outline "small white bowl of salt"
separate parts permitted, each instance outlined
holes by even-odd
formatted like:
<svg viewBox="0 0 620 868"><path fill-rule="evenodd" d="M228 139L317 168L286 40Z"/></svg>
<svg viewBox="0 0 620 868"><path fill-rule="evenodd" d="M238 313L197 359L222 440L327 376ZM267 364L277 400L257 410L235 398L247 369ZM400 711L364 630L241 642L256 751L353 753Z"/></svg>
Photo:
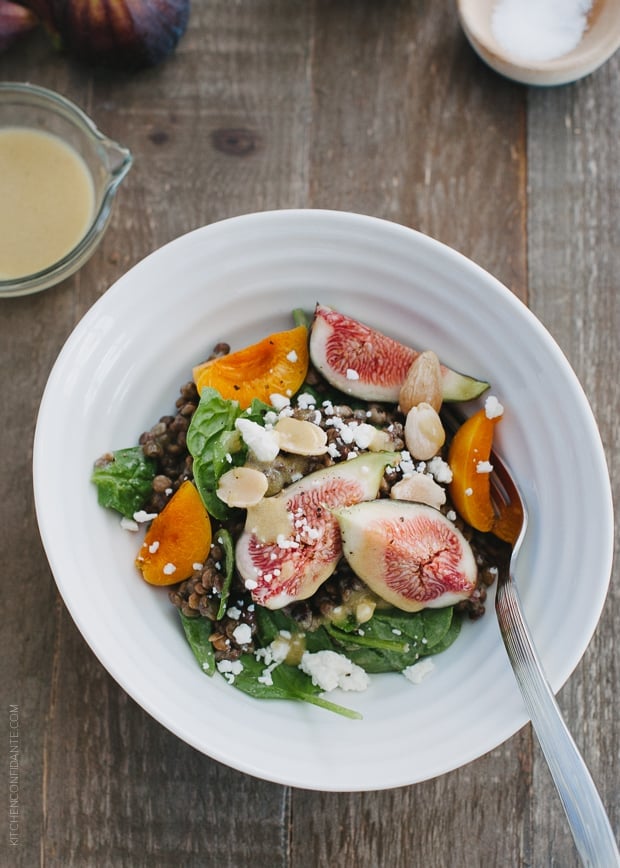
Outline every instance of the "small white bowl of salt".
<svg viewBox="0 0 620 868"><path fill-rule="evenodd" d="M456 0L460 23L470 43L479 56L495 71L511 79L525 84L546 86L567 84L589 75L609 59L620 46L620 0Z"/></svg>

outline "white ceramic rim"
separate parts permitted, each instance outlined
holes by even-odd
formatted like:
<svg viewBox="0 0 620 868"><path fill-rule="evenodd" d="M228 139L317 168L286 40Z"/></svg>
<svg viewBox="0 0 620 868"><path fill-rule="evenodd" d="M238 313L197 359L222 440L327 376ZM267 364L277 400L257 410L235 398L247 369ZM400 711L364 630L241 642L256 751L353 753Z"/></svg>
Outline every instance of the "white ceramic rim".
<svg viewBox="0 0 620 868"><path fill-rule="evenodd" d="M300 704L251 700L218 679L206 679L189 655L171 607L160 592L130 579L122 588L132 620L106 597L105 579L114 583L121 572L131 575L135 541L119 531L116 519L98 507L88 477L92 460L106 450L132 444L128 433L147 428L167 409L202 338L211 346L233 330L239 308L256 321L235 333L240 342L266 335L266 326L286 327L287 311L318 301L357 308L347 311L403 338L415 319L416 337L437 349L447 363L482 377L491 357L504 362L493 385L519 409L504 418L498 443L520 480L535 517L519 563L519 585L528 620L551 685L557 692L579 662L596 628L608 588L613 553L613 518L610 483L600 436L583 390L559 347L536 318L505 286L462 255L411 229L376 218L336 211L292 210L243 215L197 229L157 250L119 279L81 320L61 351L43 394L35 437L33 465L36 509L42 540L61 595L79 629L102 664L135 701L164 726L198 750L238 770L282 784L319 790L354 791L402 786L440 775L479 757L511 737L528 719L501 643L492 610L480 622L466 626L459 642L436 660L436 673L414 689L398 675L377 676L366 695L341 695L338 700L362 711L364 721L349 721ZM178 346L179 364L138 391L135 378L149 373L154 351L135 352L135 329L163 328L177 305L201 299L200 285L215 294L182 330L184 341L162 338L161 353ZM518 368L505 361L507 335L521 343ZM118 418L121 398L131 397L133 419ZM462 337L472 335L486 316L485 341L468 342ZM71 407L74 417L68 427L58 405ZM438 314L448 302L453 307L450 318ZM549 412L531 420L543 401ZM165 639L151 636L154 620ZM134 324L136 309L143 311L144 323ZM562 463L569 460L575 472L566 474ZM171 297L170 270L178 278ZM82 422L93 440L84 444ZM412 728L420 734L412 744Z"/></svg>

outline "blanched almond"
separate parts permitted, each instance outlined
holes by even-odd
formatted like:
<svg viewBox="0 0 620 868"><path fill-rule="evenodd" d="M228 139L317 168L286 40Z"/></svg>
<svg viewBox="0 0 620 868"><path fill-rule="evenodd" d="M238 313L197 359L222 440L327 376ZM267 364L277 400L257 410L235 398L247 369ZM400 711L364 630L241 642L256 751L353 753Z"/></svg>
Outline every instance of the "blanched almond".
<svg viewBox="0 0 620 868"><path fill-rule="evenodd" d="M438 509L446 502L446 493L443 487L438 484L430 475L422 473L415 473L410 476L405 477L393 486L390 492L390 498L415 502L421 502Z"/></svg>
<svg viewBox="0 0 620 868"><path fill-rule="evenodd" d="M440 418L436 410L429 403L423 402L410 409L407 415L404 432L405 442L412 457L417 460L428 460L437 454L445 442L445 432Z"/></svg>
<svg viewBox="0 0 620 868"><path fill-rule="evenodd" d="M281 450L294 454L312 456L324 454L327 450L327 434L322 428L308 421L285 416L278 420L274 428L278 435Z"/></svg>
<svg viewBox="0 0 620 868"><path fill-rule="evenodd" d="M428 350L419 354L411 365L400 391L399 402L402 412L406 415L411 408L423 403L429 404L438 412L441 407L442 399L442 380L440 362L434 351Z"/></svg>
<svg viewBox="0 0 620 868"><path fill-rule="evenodd" d="M253 468L247 467L236 467L228 471L221 476L216 494L219 498L230 507L247 508L260 502L268 489L268 480L264 473Z"/></svg>

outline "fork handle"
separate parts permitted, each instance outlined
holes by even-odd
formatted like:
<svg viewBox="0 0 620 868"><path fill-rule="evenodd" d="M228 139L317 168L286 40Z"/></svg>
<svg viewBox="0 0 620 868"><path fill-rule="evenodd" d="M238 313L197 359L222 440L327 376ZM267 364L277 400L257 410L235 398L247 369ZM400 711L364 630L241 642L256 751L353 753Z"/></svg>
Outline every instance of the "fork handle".
<svg viewBox="0 0 620 868"><path fill-rule="evenodd" d="M513 580L498 583L496 609L503 640L533 726L565 810L577 850L584 866L595 868L617 868L620 864L620 854L608 817L596 787L585 763L562 717L561 712L545 676L522 613L517 589Z"/></svg>

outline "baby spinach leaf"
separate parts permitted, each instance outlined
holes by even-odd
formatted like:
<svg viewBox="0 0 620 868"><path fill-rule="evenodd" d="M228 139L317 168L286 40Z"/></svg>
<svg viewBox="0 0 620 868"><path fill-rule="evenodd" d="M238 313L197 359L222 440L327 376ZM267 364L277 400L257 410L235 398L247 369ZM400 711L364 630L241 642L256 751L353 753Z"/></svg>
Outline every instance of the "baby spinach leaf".
<svg viewBox="0 0 620 868"><path fill-rule="evenodd" d="M222 546L224 550L224 580L222 588L220 602L216 618L217 620L222 619L226 611L234 570L235 559L232 537L229 531L224 528L220 528L216 535L216 539Z"/></svg>
<svg viewBox="0 0 620 868"><path fill-rule="evenodd" d="M90 480L96 485L99 504L104 507L114 509L129 519L141 508L151 493L156 467L154 460L145 456L141 447L137 446L114 451L110 461L95 465Z"/></svg>
<svg viewBox="0 0 620 868"><path fill-rule="evenodd" d="M213 517L223 521L230 517L231 509L217 497L216 491L220 477L230 468L244 463L247 452L247 448L235 427L236 420L241 417L262 423L265 412L269 409L268 405L255 399L247 410L242 411L237 401L225 399L212 386L202 389L200 401L193 415L187 434L187 447L193 458L193 472L195 482L206 508Z"/></svg>
<svg viewBox="0 0 620 868"><path fill-rule="evenodd" d="M229 681L236 687L250 696L263 699L279 699L303 701L352 719L361 719L359 713L332 702L319 695L323 691L314 685L311 678L296 667L281 663L273 668L267 667L264 662L256 659L253 655L243 654L240 659L244 668Z"/></svg>
<svg viewBox="0 0 620 868"><path fill-rule="evenodd" d="M188 618L181 612L179 612L185 636L195 657L201 668L206 674L210 676L214 674L216 667L213 644L209 641L209 637L212 631L212 623L207 619L203 617L193 618Z"/></svg>
<svg viewBox="0 0 620 868"><path fill-rule="evenodd" d="M370 673L400 671L413 663L422 656L432 653L438 653L439 644L447 636L452 620L453 609L449 607L442 609L429 609L414 613L408 613L392 611L375 613L371 619L362 625L357 633L344 633L330 628L329 634L335 643L335 649L345 653L347 657Z"/></svg>

